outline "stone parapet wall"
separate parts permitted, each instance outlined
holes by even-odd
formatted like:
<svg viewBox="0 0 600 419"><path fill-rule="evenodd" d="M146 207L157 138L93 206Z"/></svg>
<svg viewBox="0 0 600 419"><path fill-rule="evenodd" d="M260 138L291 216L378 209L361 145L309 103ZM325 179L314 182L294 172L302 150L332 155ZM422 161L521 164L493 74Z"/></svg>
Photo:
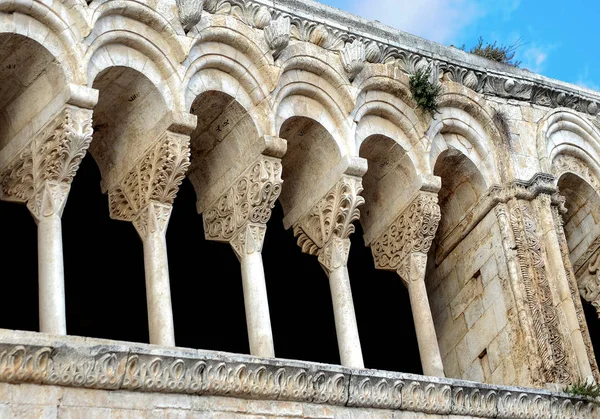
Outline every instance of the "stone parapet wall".
<svg viewBox="0 0 600 419"><path fill-rule="evenodd" d="M0 417L27 417L34 412L40 412L37 417L84 417L149 417L153 418L190 417L229 417L242 417L256 415L263 417L412 417L410 411L427 415L421 417L446 417L450 415L498 418L595 418L599 410L595 404L571 398L564 394L523 388L496 386L464 381L371 370L357 370L336 366L280 359L271 360L232 354L184 349L170 349L147 345L74 337L58 338L42 334L3 330L0 337Z"/></svg>

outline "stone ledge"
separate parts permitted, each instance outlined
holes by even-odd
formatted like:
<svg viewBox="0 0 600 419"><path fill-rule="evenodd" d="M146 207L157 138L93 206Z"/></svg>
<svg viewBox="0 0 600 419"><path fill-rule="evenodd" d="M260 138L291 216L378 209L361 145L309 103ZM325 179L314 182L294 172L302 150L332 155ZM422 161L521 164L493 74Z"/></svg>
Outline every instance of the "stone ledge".
<svg viewBox="0 0 600 419"><path fill-rule="evenodd" d="M19 384L28 383L94 389L220 396L271 401L293 401L362 408L392 409L435 414L498 418L563 418L567 417L596 418L600 410L595 404L560 393L537 389L495 386L465 381L383 371L351 369L339 366L280 359L263 359L250 356L180 348L165 348L151 345L69 336L54 336L31 332L0 330L0 382Z"/></svg>

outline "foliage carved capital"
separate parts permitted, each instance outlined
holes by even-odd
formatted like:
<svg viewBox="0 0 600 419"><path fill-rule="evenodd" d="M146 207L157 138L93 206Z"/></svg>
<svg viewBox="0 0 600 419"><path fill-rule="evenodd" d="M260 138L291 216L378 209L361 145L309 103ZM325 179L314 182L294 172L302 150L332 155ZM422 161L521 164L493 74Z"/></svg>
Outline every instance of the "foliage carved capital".
<svg viewBox="0 0 600 419"><path fill-rule="evenodd" d="M165 235L172 210L172 205L168 204L163 204L155 202L152 202L140 211L137 217L133 222L134 227L142 239L154 234Z"/></svg>
<svg viewBox="0 0 600 419"><path fill-rule="evenodd" d="M0 169L0 196L3 200L26 203L36 219L53 214L61 215L71 184L79 166L89 147L92 137L92 111L71 106L67 106L56 118L40 131L34 137L9 163L5 168Z"/></svg>
<svg viewBox="0 0 600 419"><path fill-rule="evenodd" d="M280 159L264 156L260 156L243 174L234 181L232 186L204 213L203 219L206 240L211 240L230 243L238 256L262 250L262 244L267 223L271 216L272 210L281 192L282 180L282 167Z"/></svg>
<svg viewBox="0 0 600 419"><path fill-rule="evenodd" d="M364 198L359 195L363 191L361 178L349 176L344 176L298 223L294 225L294 233L303 252L318 256L319 260L326 269L336 268L347 262L348 253L350 245L349 237L355 230L353 222L359 219L360 213L358 207L364 203Z"/></svg>
<svg viewBox="0 0 600 419"><path fill-rule="evenodd" d="M147 211L150 204L172 205L181 183L190 164L189 137L183 135L166 132L147 152L119 183L108 192L110 216L114 219L126 221L135 221L141 216L142 211Z"/></svg>
<svg viewBox="0 0 600 419"><path fill-rule="evenodd" d="M411 276L411 265L418 262L410 256L415 255L425 255L425 260L434 238L441 218L437 195L429 192L419 192L418 196L410 204L392 223L389 227L371 246L376 268L384 270L396 271L407 282ZM421 271L421 263L412 267L418 267ZM424 273L424 263L422 269Z"/></svg>

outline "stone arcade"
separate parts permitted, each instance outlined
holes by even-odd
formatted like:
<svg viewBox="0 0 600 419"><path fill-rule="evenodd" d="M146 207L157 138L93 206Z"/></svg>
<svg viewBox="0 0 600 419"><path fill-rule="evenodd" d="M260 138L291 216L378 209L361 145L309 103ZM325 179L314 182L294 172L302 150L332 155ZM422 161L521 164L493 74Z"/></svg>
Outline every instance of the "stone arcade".
<svg viewBox="0 0 600 419"><path fill-rule="evenodd" d="M600 416L597 405L558 392L568 383L600 380L582 303L600 309L600 94L444 47L306 0L0 0L0 199L25 203L38 225L39 332L0 330L0 418L28 418L355 417L413 417L592 418ZM142 239L150 345L67 336L61 216L80 163L88 151L98 165L112 218L131 222ZM186 175L193 184L207 239L228 243L239 260L251 355L176 348L166 234L178 187ZM285 228L294 232L300 251L315 256L329 278L341 366L276 359L262 256L267 221L277 200L282 204ZM365 369L348 271L350 237L359 222L377 268L396 272L408 289L424 376ZM418 110L408 87L410 75L427 67L442 86L438 113L433 117Z"/></svg>

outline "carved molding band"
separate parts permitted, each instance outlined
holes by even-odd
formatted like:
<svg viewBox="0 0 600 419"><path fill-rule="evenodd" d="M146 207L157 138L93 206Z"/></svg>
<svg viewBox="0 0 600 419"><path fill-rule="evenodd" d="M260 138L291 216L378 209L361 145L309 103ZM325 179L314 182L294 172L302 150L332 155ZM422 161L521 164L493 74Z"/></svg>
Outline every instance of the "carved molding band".
<svg viewBox="0 0 600 419"><path fill-rule="evenodd" d="M26 383L96 389L208 395L278 401L293 401L355 407L404 410L425 413L497 418L561 418L565 417L594 418L598 413L598 406L585 400L569 398L564 394L464 382L457 380L420 377L408 374L352 369L305 362L262 359L206 352L172 350L167 353L157 349L129 347L98 342L93 348L67 342L38 342L37 344L0 343L0 381L17 384Z"/></svg>
<svg viewBox="0 0 600 419"><path fill-rule="evenodd" d="M588 165L578 158L568 155L560 155L552 162L552 173L558 180L562 174L569 173L575 173L590 184L595 190L599 190L600 184L595 175L593 174Z"/></svg>
<svg viewBox="0 0 600 419"><path fill-rule="evenodd" d="M146 154L123 179L120 183L108 192L110 216L116 220L131 221L137 220L143 210L152 203L158 203L166 205L172 205L181 183L190 164L189 137L169 132L166 132Z"/></svg>
<svg viewBox="0 0 600 419"><path fill-rule="evenodd" d="M246 0L204 0L204 10L212 14L230 15L250 26L260 29L268 27L273 20L290 19L290 37L295 40L309 42L331 51L341 51L359 40L363 45L366 61L372 63L395 64L403 71L412 75L418 70L430 67L440 79L450 80L482 94L514 99L552 108L566 107L598 117L600 98L559 84L550 80L530 79L523 73L508 74L504 71L497 71L478 63L466 63L467 59L458 52L448 49L443 57L426 51L426 49L414 50L400 44L404 34L381 28L377 28L378 35L370 35L371 29L359 21L351 22L353 16L344 16L339 22L335 21L336 16L327 17L327 24L308 18L310 16L327 16L329 12L301 2L294 2L293 8L273 2ZM388 39L399 39L394 43L390 43ZM352 66L352 73L359 68ZM409 38L406 45L413 43ZM267 40L273 38L267 35Z"/></svg>
<svg viewBox="0 0 600 419"><path fill-rule="evenodd" d="M509 204L509 219L523 286L529 314L533 324L533 330L542 363L543 374L545 382L568 383L572 381L567 355L560 328L559 314L553 299L551 285L548 280L545 263L536 221L531 212L530 203L514 199Z"/></svg>
<svg viewBox="0 0 600 419"><path fill-rule="evenodd" d="M238 256L252 252L261 250L267 223L271 216L272 210L281 192L282 182L282 168L281 159L261 156L234 183L204 214L203 219L206 240L211 240L230 243Z"/></svg>
<svg viewBox="0 0 600 419"><path fill-rule="evenodd" d="M304 253L318 256L321 263L325 268L331 270L346 264L350 245L349 237L355 230L353 222L359 219L360 213L358 207L364 203L364 198L359 195L363 191L361 178L343 176L341 180L317 203L309 213L302 217L298 223L294 225L293 230L299 245Z"/></svg>
<svg viewBox="0 0 600 419"><path fill-rule="evenodd" d="M398 272L404 281L408 281L409 277L411 259L410 255L417 254L427 255L437 230L441 218L437 195L429 192L419 192L418 196L407 207L394 221L389 227L371 246L376 268Z"/></svg>
<svg viewBox="0 0 600 419"><path fill-rule="evenodd" d="M5 200L28 203L28 207L36 219L56 213L60 216L62 212L72 181L82 160L86 153L92 138L92 111L71 106L67 106L63 111L20 151L7 167L0 171L0 197Z"/></svg>

